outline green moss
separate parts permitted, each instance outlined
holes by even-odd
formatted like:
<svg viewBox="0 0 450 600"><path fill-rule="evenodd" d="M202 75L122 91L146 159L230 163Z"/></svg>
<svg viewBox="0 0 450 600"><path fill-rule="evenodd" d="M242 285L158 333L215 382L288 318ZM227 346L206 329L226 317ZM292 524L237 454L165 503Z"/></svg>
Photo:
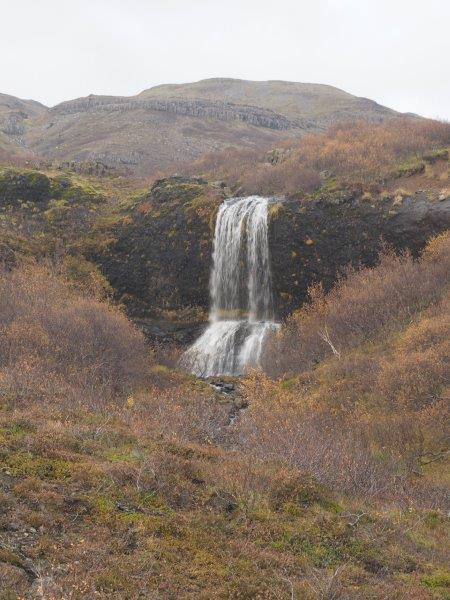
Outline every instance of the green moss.
<svg viewBox="0 0 450 600"><path fill-rule="evenodd" d="M285 379L280 382L280 387L284 390L292 390L297 385L298 381L298 377L290 377L292 378Z"/></svg>
<svg viewBox="0 0 450 600"><path fill-rule="evenodd" d="M136 462L140 460L139 454L134 451L132 447L118 449L114 448L107 450L104 454L105 458L109 461L114 462L125 462L132 463Z"/></svg>
<svg viewBox="0 0 450 600"><path fill-rule="evenodd" d="M339 503L325 497L322 497L317 500L318 507L319 506L328 512L338 514L342 513L343 509L341 505Z"/></svg>
<svg viewBox="0 0 450 600"><path fill-rule="evenodd" d="M0 429L7 435L18 438L24 437L26 434L35 432L36 428L34 424L25 418L21 418L13 422L9 425Z"/></svg>
<svg viewBox="0 0 450 600"><path fill-rule="evenodd" d="M342 549L332 540L320 539L318 533L317 538L306 533L299 533L297 534L284 534L281 538L270 544L273 549L283 551L287 551L296 555L304 555L308 557L313 565L317 567L326 567L340 563L343 559Z"/></svg>
<svg viewBox="0 0 450 600"><path fill-rule="evenodd" d="M96 511L98 513L102 516L108 516L115 512L115 505L116 501L113 497L105 495L99 495L90 499L90 502Z"/></svg>
<svg viewBox="0 0 450 600"><path fill-rule="evenodd" d="M338 178L334 177L327 177L319 188L317 189L316 194L320 195L321 194L333 192L338 191L340 186Z"/></svg>
<svg viewBox="0 0 450 600"><path fill-rule="evenodd" d="M424 524L430 529L435 529L439 526L446 522L446 517L442 514L438 512L434 511L429 511L426 515L424 519Z"/></svg>
<svg viewBox="0 0 450 600"><path fill-rule="evenodd" d="M62 194L71 186L71 180L69 176L65 175L59 175L51 178L51 183L50 194L52 198L61 198Z"/></svg>
<svg viewBox="0 0 450 600"><path fill-rule="evenodd" d="M15 203L22 201L28 201L40 203L45 203L51 198L51 184L50 180L45 174L38 171L8 168L0 170L0 205Z"/></svg>
<svg viewBox="0 0 450 600"><path fill-rule="evenodd" d="M187 203L199 196L203 195L207 182L200 179L192 179L180 177L172 177L170 178L156 181L152 188L150 193L152 198L156 200L160 205L175 201Z"/></svg>
<svg viewBox="0 0 450 600"><path fill-rule="evenodd" d="M68 479L73 475L75 468L74 463L59 459L52 459L24 452L10 453L2 460L3 465L10 471L13 476L22 476L50 479Z"/></svg>
<svg viewBox="0 0 450 600"><path fill-rule="evenodd" d="M272 203L269 205L268 214L268 218L269 222L278 218L283 211L283 206L281 202L274 202L276 203Z"/></svg>
<svg viewBox="0 0 450 600"><path fill-rule="evenodd" d="M435 589L444 588L450 590L450 571L446 569L436 569L432 574L423 576L421 579L421 583L427 587L431 589Z"/></svg>
<svg viewBox="0 0 450 600"><path fill-rule="evenodd" d="M106 200L105 196L93 187L87 184L83 186L77 185L70 186L62 192L61 199L65 201L68 205L73 206L95 207L105 202Z"/></svg>
<svg viewBox="0 0 450 600"><path fill-rule="evenodd" d="M95 576L95 585L97 592L109 593L130 591L132 584L128 577L126 575L122 575L117 569L106 569Z"/></svg>
<svg viewBox="0 0 450 600"><path fill-rule="evenodd" d="M446 148L439 148L441 149L437 149L429 151L423 154L422 158L427 162L428 162L432 163L437 161L438 160L448 160L449 158L449 150Z"/></svg>
<svg viewBox="0 0 450 600"><path fill-rule="evenodd" d="M408 157L400 163L394 173L395 177L407 177L425 172L425 163L417 155L413 155Z"/></svg>
<svg viewBox="0 0 450 600"><path fill-rule="evenodd" d="M204 189L203 187L199 189L199 194L194 197L189 203L190 207L195 209L207 207L211 206L212 202L211 203L211 198L204 194Z"/></svg>

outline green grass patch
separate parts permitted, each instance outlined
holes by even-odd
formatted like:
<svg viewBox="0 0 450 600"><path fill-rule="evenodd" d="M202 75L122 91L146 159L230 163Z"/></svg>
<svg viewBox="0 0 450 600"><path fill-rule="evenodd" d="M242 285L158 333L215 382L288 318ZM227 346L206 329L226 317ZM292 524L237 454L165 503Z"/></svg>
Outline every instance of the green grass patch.
<svg viewBox="0 0 450 600"><path fill-rule="evenodd" d="M78 464L60 459L53 459L35 455L27 452L18 452L16 453L11 453L1 459L2 466L9 471L14 477L35 477L39 479L54 479L58 480L71 478L78 466Z"/></svg>

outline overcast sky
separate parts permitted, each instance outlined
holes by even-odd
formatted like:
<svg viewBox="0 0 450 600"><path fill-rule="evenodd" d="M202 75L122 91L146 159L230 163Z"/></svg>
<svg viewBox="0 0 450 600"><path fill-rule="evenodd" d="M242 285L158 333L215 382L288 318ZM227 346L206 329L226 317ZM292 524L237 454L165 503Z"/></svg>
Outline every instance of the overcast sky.
<svg viewBox="0 0 450 600"><path fill-rule="evenodd" d="M132 95L156 84L188 82L210 77L233 77L258 80L274 79L331 84L357 95L368 97L398 110L415 112L426 116L450 119L450 0L92 0L0 0L1 29L0 42L0 91L23 98L33 98L47 105L90 94Z"/></svg>

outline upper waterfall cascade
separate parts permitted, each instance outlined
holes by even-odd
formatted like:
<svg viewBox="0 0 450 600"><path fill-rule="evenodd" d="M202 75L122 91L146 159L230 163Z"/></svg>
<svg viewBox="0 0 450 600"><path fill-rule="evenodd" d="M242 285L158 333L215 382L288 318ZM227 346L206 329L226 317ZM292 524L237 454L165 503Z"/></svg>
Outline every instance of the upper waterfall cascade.
<svg viewBox="0 0 450 600"><path fill-rule="evenodd" d="M181 360L182 365L196 375L204 377L216 375L241 375L246 367L259 367L263 347L268 335L278 327L273 318L273 307L268 236L268 206L271 199L255 196L226 200L220 207L216 221L213 256L213 266L210 283L211 302L210 323L203 335L185 352Z"/></svg>

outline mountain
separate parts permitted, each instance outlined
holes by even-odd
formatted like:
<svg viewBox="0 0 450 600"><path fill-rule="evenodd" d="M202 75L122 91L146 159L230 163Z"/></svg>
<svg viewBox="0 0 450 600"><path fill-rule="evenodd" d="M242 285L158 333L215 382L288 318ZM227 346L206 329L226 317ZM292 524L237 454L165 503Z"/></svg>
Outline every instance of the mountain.
<svg viewBox="0 0 450 600"><path fill-rule="evenodd" d="M7 135L20 135L24 133L26 120L45 114L48 110L45 106L38 102L31 100L22 100L13 96L0 93L0 130Z"/></svg>
<svg viewBox="0 0 450 600"><path fill-rule="evenodd" d="M38 102L31 100L22 100L10 95L0 93L0 159L20 157L26 157L29 152L27 149L26 135L30 122L34 119L47 113L47 108Z"/></svg>
<svg viewBox="0 0 450 600"><path fill-rule="evenodd" d="M281 81L253 81L225 78L215 78L192 83L177 85L163 85L154 87L139 94L138 98L151 98L168 97L186 99L198 99L256 107L276 112L294 121L299 121L308 126L321 128L346 118L354 119L359 118L370 120L397 114L392 110L382 106L371 100L354 96L333 86L318 84Z"/></svg>
<svg viewBox="0 0 450 600"><path fill-rule="evenodd" d="M230 146L245 147L261 147L289 137L298 137L310 132L321 131L334 124L355 119L379 121L399 116L396 112L365 98L359 98L339 89L326 85L272 81L259 82L219 78L186 84L156 86L131 97L93 95L65 102L49 109L36 102L20 100L9 96L0 96L0 117L5 144L60 163L100 162L108 167L118 167L139 174L151 174L172 164L197 158L203 154Z"/></svg>

